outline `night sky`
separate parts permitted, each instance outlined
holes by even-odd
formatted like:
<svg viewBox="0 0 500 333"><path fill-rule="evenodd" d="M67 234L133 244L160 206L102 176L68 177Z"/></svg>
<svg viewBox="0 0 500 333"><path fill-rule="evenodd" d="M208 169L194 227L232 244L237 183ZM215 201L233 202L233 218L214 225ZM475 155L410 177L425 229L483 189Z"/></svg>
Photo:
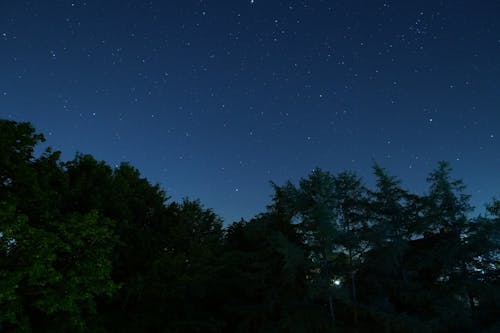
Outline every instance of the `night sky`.
<svg viewBox="0 0 500 333"><path fill-rule="evenodd" d="M352 168L370 185L374 183L371 168L373 159L403 180L405 186L418 193L426 190L425 176L443 159L452 162L455 177L464 178L475 205L481 206L500 192L500 0L445 1L308 0L296 1L261 0L91 1L6 1L0 1L0 118L32 122L54 148L63 151L63 160L71 159L77 151L91 154L114 165L126 160L139 169L146 178L159 183L175 201L186 196L197 198L230 222L262 212L271 199L270 179L281 185L286 179L296 181L317 166L335 173Z"/></svg>

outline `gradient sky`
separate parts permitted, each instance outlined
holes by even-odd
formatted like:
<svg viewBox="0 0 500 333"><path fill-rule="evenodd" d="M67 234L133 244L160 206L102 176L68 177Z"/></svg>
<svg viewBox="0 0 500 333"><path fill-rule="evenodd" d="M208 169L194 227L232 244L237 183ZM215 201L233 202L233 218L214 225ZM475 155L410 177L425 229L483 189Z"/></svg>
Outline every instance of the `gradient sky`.
<svg viewBox="0 0 500 333"><path fill-rule="evenodd" d="M185 196L199 199L229 222L261 212L270 201L270 179L280 184L288 179L296 181L316 166L335 172L352 168L370 184L372 159L403 179L404 185L419 194L426 189L425 178L441 159L451 161L457 177L463 178L477 206L500 194L500 0L445 1L308 0L296 1L258 0L94 1L6 1L0 1L0 118L32 122L54 148L62 150L64 159L71 159L78 150L115 165L128 160L153 182L158 182L175 201Z"/></svg>

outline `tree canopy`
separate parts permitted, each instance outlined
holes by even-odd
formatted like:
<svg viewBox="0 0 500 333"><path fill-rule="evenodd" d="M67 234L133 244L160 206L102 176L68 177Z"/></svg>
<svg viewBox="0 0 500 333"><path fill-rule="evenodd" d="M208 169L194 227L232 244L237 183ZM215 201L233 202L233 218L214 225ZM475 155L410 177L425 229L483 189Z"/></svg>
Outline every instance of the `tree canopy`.
<svg viewBox="0 0 500 333"><path fill-rule="evenodd" d="M500 325L500 199L488 202L486 215L472 216L470 198L462 181L454 178L450 164L441 161L429 175L427 192L416 194L403 187L401 180L374 163L375 188L370 189L352 170L335 174L317 168L297 183L273 184L274 194L271 203L264 212L250 220L224 224L219 216L196 200L172 201L159 185L151 183L127 162L113 168L89 155L77 154L71 161L61 161L59 152L49 149L35 155L36 146L46 139L29 124L0 119L0 332L325 332L499 332Z"/></svg>

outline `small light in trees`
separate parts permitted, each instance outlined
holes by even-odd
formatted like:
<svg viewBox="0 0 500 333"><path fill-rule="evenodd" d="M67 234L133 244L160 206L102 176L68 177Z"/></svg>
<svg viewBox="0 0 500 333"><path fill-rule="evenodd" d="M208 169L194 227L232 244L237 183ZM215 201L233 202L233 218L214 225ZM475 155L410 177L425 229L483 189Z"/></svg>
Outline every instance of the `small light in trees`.
<svg viewBox="0 0 500 333"><path fill-rule="evenodd" d="M331 282L333 286L340 286L341 282L340 279L332 279Z"/></svg>

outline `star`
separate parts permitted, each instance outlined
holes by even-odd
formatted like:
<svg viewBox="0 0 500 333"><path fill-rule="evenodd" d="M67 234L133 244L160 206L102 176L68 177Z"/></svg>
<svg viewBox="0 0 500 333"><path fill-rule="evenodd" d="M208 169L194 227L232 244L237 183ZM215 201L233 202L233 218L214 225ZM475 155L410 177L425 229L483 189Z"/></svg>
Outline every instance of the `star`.
<svg viewBox="0 0 500 333"><path fill-rule="evenodd" d="M498 69L492 59L496 59L500 44L499 26L494 12L475 2L467 2L460 11L451 11L443 6L424 2L416 6L404 1L367 2L362 8L348 1L343 4L333 1L294 1L267 1L265 11L253 12L265 2L247 0L245 7L221 6L212 1L185 1L180 11L173 2L138 2L121 8L118 16L112 4L71 0L66 7L49 4L34 8L25 1L12 2L5 14L7 25L0 27L0 63L4 64L0 81L0 117L33 122L40 133L54 132L47 144L56 146L70 158L74 151L83 151L108 161L127 160L151 180L172 191L169 195L175 200L185 195L199 198L228 221L241 217L241 211L258 212L267 207L269 197L263 194L269 181L279 182L307 176L307 170L315 166L328 170L352 169L369 183L373 176L368 169L373 155L395 176L400 176L410 189L420 186L422 173L431 171L437 160L447 160L459 164L471 188L484 188L483 193L494 193L500 184L487 180L495 178L485 166L500 166L500 158L495 150L500 131L497 107L500 99L495 92ZM242 204L226 199L244 194L255 198ZM211 12L228 19L223 22L211 19ZM51 13L57 13L61 17L47 25ZM481 163L472 163L476 153L481 153ZM224 186L230 176L238 186ZM408 152L398 147L412 149L412 159L408 162ZM462 147L459 155L451 147ZM86 24L98 19L99 25ZM464 21L468 25L450 24ZM22 15L26 11L38 15Z"/></svg>

